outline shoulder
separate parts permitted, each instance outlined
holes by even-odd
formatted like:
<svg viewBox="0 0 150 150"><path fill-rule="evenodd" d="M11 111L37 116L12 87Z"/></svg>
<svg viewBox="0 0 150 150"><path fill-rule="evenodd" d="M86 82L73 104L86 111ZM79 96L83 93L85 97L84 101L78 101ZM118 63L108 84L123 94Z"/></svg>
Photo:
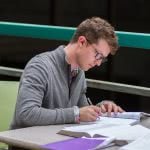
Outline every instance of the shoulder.
<svg viewBox="0 0 150 150"><path fill-rule="evenodd" d="M53 70L57 70L64 67L64 59L65 55L63 49L62 45L61 47L60 45L59 47L52 51L48 51L37 55L32 58L27 64L24 70L24 75L27 74L33 75L36 74L40 75L40 74L48 77L49 75L52 71Z"/></svg>
<svg viewBox="0 0 150 150"><path fill-rule="evenodd" d="M27 64L27 66L31 66L35 65L46 67L46 68L50 68L50 66L51 66L56 63L56 62L61 60L60 56L62 56L63 51L61 50L62 48L61 46L51 51L48 51L37 55L32 58Z"/></svg>

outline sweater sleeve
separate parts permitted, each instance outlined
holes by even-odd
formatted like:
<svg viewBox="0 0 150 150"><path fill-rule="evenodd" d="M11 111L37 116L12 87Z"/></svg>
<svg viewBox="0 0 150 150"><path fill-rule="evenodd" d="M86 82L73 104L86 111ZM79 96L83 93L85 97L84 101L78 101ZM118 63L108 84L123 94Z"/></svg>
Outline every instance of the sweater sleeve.
<svg viewBox="0 0 150 150"><path fill-rule="evenodd" d="M16 106L15 117L16 121L19 126L25 126L44 125L55 124L72 123L75 121L74 116L74 108L60 108L50 109L42 107L42 102L46 92L47 88L48 78L48 74L46 65L38 58L36 56L36 59L31 60L25 69L20 84Z"/></svg>

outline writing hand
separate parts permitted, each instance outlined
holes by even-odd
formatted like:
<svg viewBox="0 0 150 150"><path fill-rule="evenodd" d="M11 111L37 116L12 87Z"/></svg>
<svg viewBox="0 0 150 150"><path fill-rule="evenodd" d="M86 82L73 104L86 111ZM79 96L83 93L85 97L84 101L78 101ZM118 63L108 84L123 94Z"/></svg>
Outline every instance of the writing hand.
<svg viewBox="0 0 150 150"><path fill-rule="evenodd" d="M80 108L80 121L86 121L84 122L91 121L96 121L96 120L99 116L100 114L101 116L101 108L97 106L91 105L89 106L87 106Z"/></svg>

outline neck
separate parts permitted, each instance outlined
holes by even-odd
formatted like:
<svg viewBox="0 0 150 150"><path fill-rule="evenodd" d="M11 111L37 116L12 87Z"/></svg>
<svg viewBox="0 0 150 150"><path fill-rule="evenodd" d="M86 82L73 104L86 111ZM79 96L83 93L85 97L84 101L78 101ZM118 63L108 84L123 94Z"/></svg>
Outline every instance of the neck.
<svg viewBox="0 0 150 150"><path fill-rule="evenodd" d="M66 59L67 63L71 65L71 68L78 68L78 65L76 61L76 52L78 47L77 44L70 44L70 43L64 48L66 55Z"/></svg>

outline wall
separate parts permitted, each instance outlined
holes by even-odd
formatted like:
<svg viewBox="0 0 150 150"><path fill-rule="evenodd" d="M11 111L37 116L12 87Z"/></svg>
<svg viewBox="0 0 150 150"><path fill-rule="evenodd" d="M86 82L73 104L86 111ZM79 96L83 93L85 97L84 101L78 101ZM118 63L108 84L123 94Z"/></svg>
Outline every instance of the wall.
<svg viewBox="0 0 150 150"><path fill-rule="evenodd" d="M150 1L146 0L131 0L122 1L116 0L87 0L75 0L77 1L69 0L43 0L45 1L39 0L38 1L32 0L28 1L22 0L2 0L0 7L0 20L7 21L28 23L41 24L46 24L64 26L72 26L76 27L82 20L88 17L95 16L99 16L106 19L111 22L115 29L119 31L140 32L150 33L150 15L149 11L150 7ZM125 48L121 47L118 52L114 57L110 57L108 62L99 68L95 68L85 73L87 78L92 78L124 83L150 87L150 70L147 68L150 64L150 51L141 49ZM20 38L1 36L0 39L0 64L6 66L10 66L18 68L24 68L25 65L30 58L37 54L48 50L52 50L56 47L61 44L65 44L65 42L59 41L39 40L41 39ZM106 91L93 89L88 88L88 95L92 98L94 103L102 99L113 99L122 106L128 110L134 110L149 111L149 98L145 97ZM4 77L1 77L2 80Z"/></svg>

